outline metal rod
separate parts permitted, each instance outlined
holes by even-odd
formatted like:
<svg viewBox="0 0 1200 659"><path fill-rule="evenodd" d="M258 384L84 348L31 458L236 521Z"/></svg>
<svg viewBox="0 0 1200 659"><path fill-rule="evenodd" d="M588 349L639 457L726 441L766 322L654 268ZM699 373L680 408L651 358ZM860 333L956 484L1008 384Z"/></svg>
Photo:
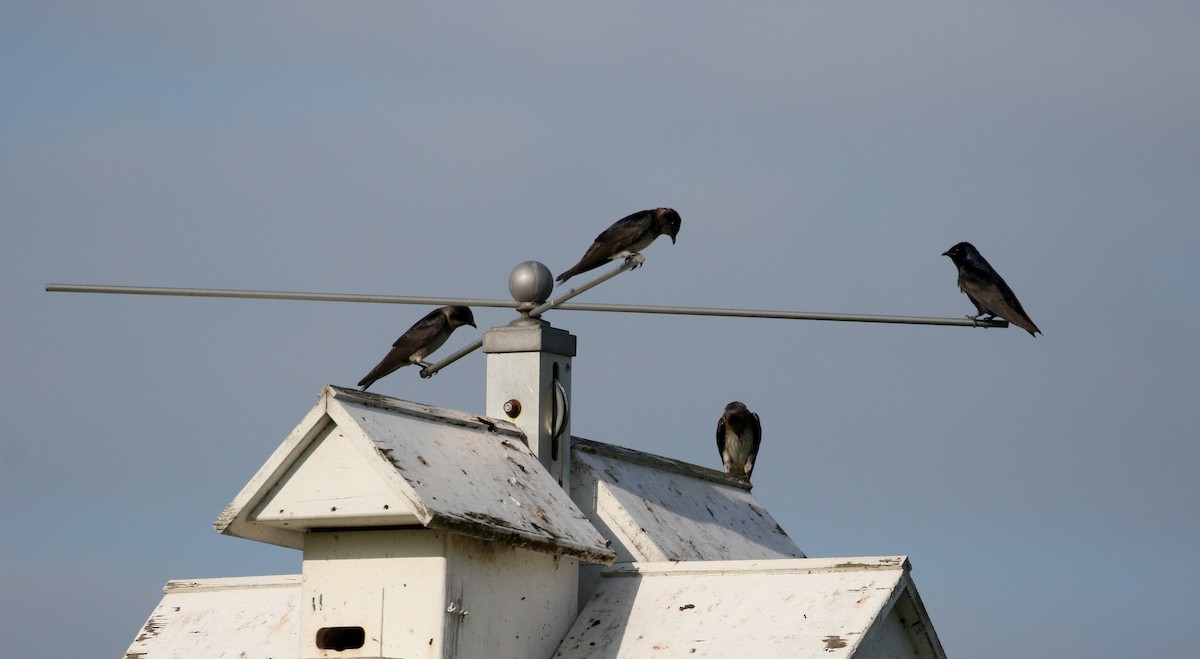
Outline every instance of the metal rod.
<svg viewBox="0 0 1200 659"><path fill-rule="evenodd" d="M529 311L529 317L537 318L547 310L559 307L568 300L626 271L634 269L643 263L646 258L639 253L631 256L623 265L577 288L570 290L554 300L546 302Z"/></svg>
<svg viewBox="0 0 1200 659"><path fill-rule="evenodd" d="M880 323L1003 328L1010 326L1007 321L1000 319L972 319L968 317L925 317L792 311L663 306L655 305L619 305L595 303L563 304L556 308L563 311L597 311L652 314L785 319L875 323Z"/></svg>
<svg viewBox="0 0 1200 659"><path fill-rule="evenodd" d="M514 301L465 298L450 298L349 294L307 293L211 289L173 288L64 284L46 284L46 291L87 293L258 299L435 305L440 306L449 304L482 307L516 308L519 304ZM999 319L975 320L965 317L926 317L786 311L644 305L628 305L593 303L560 303L561 298L547 304L560 311L589 311L731 317L765 318L877 323L889 323L998 328L1008 327L1008 322ZM570 292L576 295L591 286L586 285Z"/></svg>
<svg viewBox="0 0 1200 659"><path fill-rule="evenodd" d="M575 289L572 289L554 300L542 304L529 311L528 315L533 318L537 318L545 311L551 309L580 294L622 273L635 268L644 262L644 257L640 254L635 254L619 267ZM483 342L482 338L456 352L441 361L419 371L422 378L429 378L447 366L480 348Z"/></svg>
<svg viewBox="0 0 1200 659"><path fill-rule="evenodd" d="M423 378L428 378L444 368L480 348L484 340L480 338L452 354L444 359L421 370L419 374Z"/></svg>
<svg viewBox="0 0 1200 659"><path fill-rule="evenodd" d="M313 301L435 305L439 306L450 305L515 308L517 303L512 301L466 298L444 298L355 294L345 294L211 289L119 286L68 284L46 284L46 292L55 292L170 296Z"/></svg>

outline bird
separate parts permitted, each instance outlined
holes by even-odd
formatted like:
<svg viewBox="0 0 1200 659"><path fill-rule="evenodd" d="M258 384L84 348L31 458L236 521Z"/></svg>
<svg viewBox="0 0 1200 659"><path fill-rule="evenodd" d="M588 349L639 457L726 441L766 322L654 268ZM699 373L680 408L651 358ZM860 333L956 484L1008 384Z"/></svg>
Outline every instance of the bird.
<svg viewBox="0 0 1200 659"><path fill-rule="evenodd" d="M998 316L1025 330L1035 337L1041 332L1025 311L1013 292L1004 280L970 242L960 242L942 254L949 257L957 267L959 289L965 293L978 310L978 314L966 316L974 321L985 314L989 317L985 320Z"/></svg>
<svg viewBox="0 0 1200 659"><path fill-rule="evenodd" d="M681 216L672 208L657 208L637 212L620 219L600 234L575 266L559 275L556 279L560 284L573 276L602 266L605 262L621 258L630 258L648 246L660 235L668 235L674 244L681 225Z"/></svg>
<svg viewBox="0 0 1200 659"><path fill-rule="evenodd" d="M373 368L358 384L364 391L376 381L402 367L412 364L417 364L426 368L431 365L423 359L443 345L455 329L464 325L476 327L472 311L469 307L449 305L433 310L417 322L395 341L392 348L378 365Z"/></svg>
<svg viewBox="0 0 1200 659"><path fill-rule="evenodd" d="M725 471L732 477L749 482L761 441L762 435L761 424L758 414L750 411L744 403L736 401L727 404L722 415L718 421L716 431L716 441L723 463Z"/></svg>

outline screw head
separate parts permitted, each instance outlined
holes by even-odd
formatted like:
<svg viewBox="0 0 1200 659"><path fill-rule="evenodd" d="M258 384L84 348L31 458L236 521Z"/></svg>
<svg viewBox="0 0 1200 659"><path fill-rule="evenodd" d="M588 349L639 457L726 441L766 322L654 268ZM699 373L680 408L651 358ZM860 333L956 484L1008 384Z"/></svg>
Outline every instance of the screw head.
<svg viewBox="0 0 1200 659"><path fill-rule="evenodd" d="M525 303L541 303L546 301L553 289L553 277L549 269L542 263L535 261L526 261L517 265L510 274L508 284L510 293L516 302Z"/></svg>

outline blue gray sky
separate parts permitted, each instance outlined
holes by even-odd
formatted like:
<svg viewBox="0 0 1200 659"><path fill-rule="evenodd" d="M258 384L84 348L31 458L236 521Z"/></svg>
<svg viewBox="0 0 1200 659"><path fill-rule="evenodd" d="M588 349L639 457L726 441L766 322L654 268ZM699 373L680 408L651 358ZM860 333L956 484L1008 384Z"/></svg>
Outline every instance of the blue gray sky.
<svg viewBox="0 0 1200 659"><path fill-rule="evenodd" d="M516 263L535 258L562 272L611 221L643 208L674 206L684 218L678 244L654 243L644 266L585 295L580 301L935 316L971 313L944 249L971 240L1005 277L1045 335L1034 340L1023 331L554 312L548 320L576 335L573 432L578 435L719 468L712 430L724 404L738 398L762 415L765 439L754 492L804 550L814 556L909 555L927 609L950 656L1186 656L1197 648L1195 547L1200 543L1200 408L1196 378L1200 321L1200 5L1190 2L843 3L79 3L16 1L0 4L0 356L5 432L0 434L0 635L6 656L119 657L149 615L167 579L299 572L300 553L217 535L210 524L315 401L323 384L353 385L427 308L385 305L153 298L44 293L47 282L507 298L506 277ZM406 369L377 383L378 393L464 410L483 411L484 355L475 353L427 382ZM509 322L510 310L476 309L481 328ZM441 354L477 338L468 327Z"/></svg>

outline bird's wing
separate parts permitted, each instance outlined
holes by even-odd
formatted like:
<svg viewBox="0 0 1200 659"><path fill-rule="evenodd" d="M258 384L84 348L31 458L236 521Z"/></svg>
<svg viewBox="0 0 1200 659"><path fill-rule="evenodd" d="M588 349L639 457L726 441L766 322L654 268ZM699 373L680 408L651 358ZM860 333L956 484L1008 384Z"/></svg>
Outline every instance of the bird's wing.
<svg viewBox="0 0 1200 659"><path fill-rule="evenodd" d="M653 224L653 211L640 211L629 215L617 221L597 236L595 243L624 248L637 242L641 237Z"/></svg>
<svg viewBox="0 0 1200 659"><path fill-rule="evenodd" d="M1002 276L980 255L978 265L982 275L982 283L990 284L987 298L980 298L993 314L1002 317L1011 323L1026 330L1032 335L1036 335L1039 330L1024 310L1021 304Z"/></svg>
<svg viewBox="0 0 1200 659"><path fill-rule="evenodd" d="M1006 315L1002 316L1015 324L1023 327L1020 321L1022 319L1026 321L1032 326L1032 323L1019 301L1011 289L1003 279L997 276L999 290L1006 305L1015 312L1020 317L1016 319Z"/></svg>
<svg viewBox="0 0 1200 659"><path fill-rule="evenodd" d="M437 309L431 312L421 319L395 341L392 348L382 360L357 385L366 388L375 381L410 363L410 359L415 352L425 346L438 335L440 331L448 322L441 310Z"/></svg>
<svg viewBox="0 0 1200 659"><path fill-rule="evenodd" d="M753 442L752 455L757 454L762 440L762 432L760 419L758 413L751 413L752 418Z"/></svg>
<svg viewBox="0 0 1200 659"><path fill-rule="evenodd" d="M1022 306L1011 289L999 275L995 273L993 281L989 282L981 281L976 278L964 278L961 288L981 311L1004 318L1012 324L1024 329L1032 334L1040 331L1025 312Z"/></svg>
<svg viewBox="0 0 1200 659"><path fill-rule="evenodd" d="M408 364L408 359L412 352L402 352L396 348L392 348L387 354L371 371L358 382L358 386L362 387L364 391L372 384L379 379L387 375L401 367Z"/></svg>
<svg viewBox="0 0 1200 659"><path fill-rule="evenodd" d="M619 220L599 234L578 263L557 278L560 282L578 274L600 267L615 255L637 243L654 222L650 211L640 211Z"/></svg>
<svg viewBox="0 0 1200 659"><path fill-rule="evenodd" d="M960 287L982 313L989 313L995 315L1003 316L1007 306L1005 302L1003 293L994 281L986 281L976 278L963 278Z"/></svg>
<svg viewBox="0 0 1200 659"><path fill-rule="evenodd" d="M423 346L444 329L448 321L441 309L436 309L419 320L393 343L393 348L409 348L410 353Z"/></svg>
<svg viewBox="0 0 1200 659"><path fill-rule="evenodd" d="M724 416L722 416L718 422L716 430L716 441L719 453L724 459L725 448L726 426Z"/></svg>

